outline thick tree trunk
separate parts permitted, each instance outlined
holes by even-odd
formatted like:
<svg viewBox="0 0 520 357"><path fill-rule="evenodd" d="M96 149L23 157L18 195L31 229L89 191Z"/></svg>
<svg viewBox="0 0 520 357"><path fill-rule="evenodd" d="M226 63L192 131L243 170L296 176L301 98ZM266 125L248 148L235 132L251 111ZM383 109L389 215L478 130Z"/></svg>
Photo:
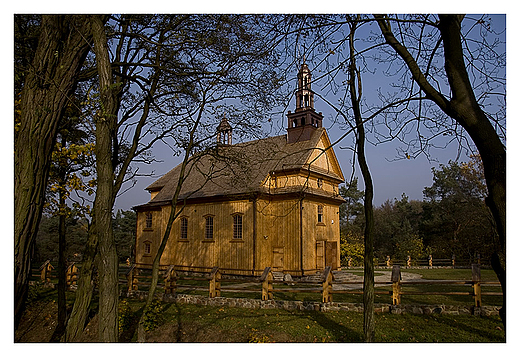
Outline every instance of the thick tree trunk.
<svg viewBox="0 0 520 357"><path fill-rule="evenodd" d="M54 15L43 15L39 41L33 62L32 70L27 74L21 98L21 120L20 127L16 135L14 165L15 169L14 232L15 247L14 254L15 326L17 326L25 305L30 269L30 258L43 208L45 189L47 185L51 156L56 136L58 124L69 96L74 90L78 73L90 48L90 36L88 32L88 20L86 16Z"/></svg>
<svg viewBox="0 0 520 357"><path fill-rule="evenodd" d="M117 100L117 88L114 87L106 35L102 16L92 16L91 18L94 47L99 78L100 90L101 109L96 118L96 144L95 148L97 176L97 188L94 206L94 214L96 218L96 227L99 244L99 270L100 274L99 293L99 337L101 342L118 342L118 336L118 262L112 227L112 211L115 197L114 192L115 167L112 158L113 139L116 128L118 107Z"/></svg>

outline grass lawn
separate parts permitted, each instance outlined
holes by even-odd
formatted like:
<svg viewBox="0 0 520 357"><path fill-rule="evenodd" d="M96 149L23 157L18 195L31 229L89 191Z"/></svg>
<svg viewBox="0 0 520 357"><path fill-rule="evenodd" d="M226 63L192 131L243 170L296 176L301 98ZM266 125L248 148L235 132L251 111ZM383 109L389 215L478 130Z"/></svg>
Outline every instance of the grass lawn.
<svg viewBox="0 0 520 357"><path fill-rule="evenodd" d="M264 309L260 310L240 308L201 306L177 303L158 303L147 334L147 341L152 342L363 342L363 313L345 312L289 311L274 309ZM506 342L503 326L498 316L486 317L459 315L416 315L408 314L398 315L384 313L376 314L376 342ZM31 331L18 331L19 342L48 342L42 331L48 331L49 321L56 318L53 311L57 311L57 289L40 289L34 293L30 292L29 309L33 306L31 317L26 325L33 330L33 340L29 338ZM439 295L427 294L431 292L473 291L471 286L451 285L403 285L403 292L422 292L426 295L402 295L402 304L433 305L443 304L473 306L473 296ZM120 342L131 342L136 340L136 328L144 303L138 300L122 299L119 304L128 307L120 316L121 328ZM471 280L471 269L403 269L403 271L418 274L429 280ZM275 292L274 299L282 300L321 301L321 293L301 293ZM89 325L89 332L83 342L96 342L97 337L95 312L97 308L97 296L91 306L93 319ZM333 293L333 301L340 302L362 303L362 294ZM260 298L260 292L225 292L227 283L223 283L222 297ZM501 306L502 296L483 296L483 305ZM391 303L391 294L376 294L375 303ZM493 271L482 269L482 281L496 281ZM179 288L177 293L189 293L207 296L207 291L198 291L191 288ZM207 282L195 282L183 281L178 283L207 288ZM500 291L500 286L483 286L482 291ZM67 301L71 305L75 294L67 291ZM391 286L376 287L376 290L391 291ZM276 283L275 288L289 288L287 285ZM41 330L35 328L41 318ZM384 274L380 271L375 274Z"/></svg>
<svg viewBox="0 0 520 357"><path fill-rule="evenodd" d="M164 303L161 307L162 322L159 326L147 332L147 341L154 342L363 342L363 317L361 313L341 312L289 311L267 309L263 310L223 307L214 307L172 303L168 304ZM495 317L432 315L406 315L376 314L376 342L506 342L500 319ZM129 342L136 340L135 331L129 330L125 335ZM141 303L131 302L133 310L138 310Z"/></svg>

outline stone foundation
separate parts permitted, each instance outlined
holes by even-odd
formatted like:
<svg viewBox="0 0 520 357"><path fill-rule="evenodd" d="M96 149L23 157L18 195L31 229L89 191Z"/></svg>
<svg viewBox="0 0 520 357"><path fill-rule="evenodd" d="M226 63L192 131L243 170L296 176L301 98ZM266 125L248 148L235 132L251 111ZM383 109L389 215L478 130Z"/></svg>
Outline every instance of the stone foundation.
<svg viewBox="0 0 520 357"><path fill-rule="evenodd" d="M332 311L363 312L363 304L357 303L348 303L334 302L326 303L316 302L273 300L264 301L257 299L219 297L211 298L205 296L180 294L175 295L165 294L157 294L157 298L165 302L172 302L201 305L206 306L220 306L235 307L255 309L277 309L307 311L320 311L325 312ZM406 305L374 304L375 313L410 314L422 314L427 315L438 314L461 315L492 316L498 316L499 306L489 306L477 307L441 305ZM125 296L142 300L146 300L147 292L143 291L134 291Z"/></svg>

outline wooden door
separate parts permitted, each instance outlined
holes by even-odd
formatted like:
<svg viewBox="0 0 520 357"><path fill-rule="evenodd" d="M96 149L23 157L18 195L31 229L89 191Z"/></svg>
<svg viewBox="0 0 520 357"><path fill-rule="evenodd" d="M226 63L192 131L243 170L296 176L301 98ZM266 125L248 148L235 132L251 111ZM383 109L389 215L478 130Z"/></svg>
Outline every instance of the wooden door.
<svg viewBox="0 0 520 357"><path fill-rule="evenodd" d="M337 246L338 242L332 241L328 242L326 242L326 252L325 256L326 266L330 266L333 270L337 270L338 268L338 248Z"/></svg>
<svg viewBox="0 0 520 357"><path fill-rule="evenodd" d="M325 267L325 242L323 241L317 241L316 244L316 269L319 270L323 270Z"/></svg>
<svg viewBox="0 0 520 357"><path fill-rule="evenodd" d="M272 267L273 271L283 271L284 265L284 248L282 247L276 247L278 248L273 248L273 262Z"/></svg>

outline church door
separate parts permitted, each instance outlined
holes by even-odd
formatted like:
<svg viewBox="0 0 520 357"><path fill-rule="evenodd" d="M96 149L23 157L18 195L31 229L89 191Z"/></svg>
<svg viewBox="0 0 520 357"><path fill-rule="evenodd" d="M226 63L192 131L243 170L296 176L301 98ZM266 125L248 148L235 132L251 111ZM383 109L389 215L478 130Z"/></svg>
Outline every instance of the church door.
<svg viewBox="0 0 520 357"><path fill-rule="evenodd" d="M282 247L276 247L278 248L273 248L273 262L272 267L273 271L283 271L284 265L284 248Z"/></svg>
<svg viewBox="0 0 520 357"><path fill-rule="evenodd" d="M326 255L325 253L326 261L326 266L330 266L333 270L337 270L338 268L338 263L337 265L338 257L338 242L332 241L328 241L330 242L326 242Z"/></svg>

